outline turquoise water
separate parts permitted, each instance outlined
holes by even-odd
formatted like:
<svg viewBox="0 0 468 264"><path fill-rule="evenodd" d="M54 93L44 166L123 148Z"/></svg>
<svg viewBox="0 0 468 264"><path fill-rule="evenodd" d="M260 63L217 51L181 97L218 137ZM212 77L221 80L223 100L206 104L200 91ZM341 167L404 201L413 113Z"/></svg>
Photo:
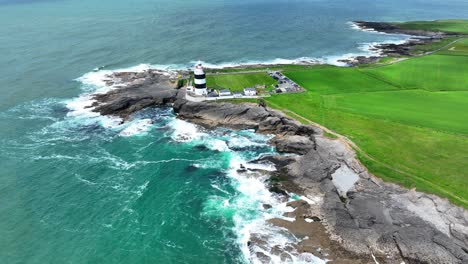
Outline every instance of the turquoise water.
<svg viewBox="0 0 468 264"><path fill-rule="evenodd" d="M275 239L274 233L264 226L264 220L281 212L260 210L262 203L282 204L264 188L262 175L241 175L235 171L239 164L274 151L266 143L269 138L256 135L251 131L207 130L176 120L170 109L149 109L137 115L132 123L118 126L110 119L90 114L82 109L87 94L101 88L98 81L101 72L85 75L102 65L104 70L127 68L147 63L156 67L184 67L199 59L214 65L262 62L289 62L302 58L332 62L343 56L366 53L369 43L401 40L405 37L356 31L347 22L354 20L410 20L464 17L468 12L468 1L374 1L370 0L342 1L316 0L312 1L260 0L222 1L218 0L186 1L181 0L23 1L0 1L0 247L0 263L234 263L245 262L248 255L246 244L250 232L263 232Z"/></svg>

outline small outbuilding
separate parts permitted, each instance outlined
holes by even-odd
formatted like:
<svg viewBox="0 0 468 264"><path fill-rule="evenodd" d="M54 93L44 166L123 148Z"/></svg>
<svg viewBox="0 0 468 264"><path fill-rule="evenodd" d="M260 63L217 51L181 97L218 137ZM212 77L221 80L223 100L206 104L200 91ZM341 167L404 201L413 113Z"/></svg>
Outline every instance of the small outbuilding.
<svg viewBox="0 0 468 264"><path fill-rule="evenodd" d="M255 88L245 88L244 91L244 95L247 96L256 96L257 94L257 92Z"/></svg>
<svg viewBox="0 0 468 264"><path fill-rule="evenodd" d="M231 96L231 93L229 89L222 89L224 90L220 90L219 95L220 96Z"/></svg>

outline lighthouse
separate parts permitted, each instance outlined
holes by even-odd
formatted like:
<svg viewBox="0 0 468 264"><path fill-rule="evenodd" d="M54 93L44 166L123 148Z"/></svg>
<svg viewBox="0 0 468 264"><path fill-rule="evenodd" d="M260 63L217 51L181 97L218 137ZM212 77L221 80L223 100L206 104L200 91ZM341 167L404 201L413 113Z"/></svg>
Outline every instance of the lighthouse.
<svg viewBox="0 0 468 264"><path fill-rule="evenodd" d="M194 69L194 80L195 88L194 90L196 95L200 96L204 96L207 95L206 75L205 75L201 62L197 63Z"/></svg>

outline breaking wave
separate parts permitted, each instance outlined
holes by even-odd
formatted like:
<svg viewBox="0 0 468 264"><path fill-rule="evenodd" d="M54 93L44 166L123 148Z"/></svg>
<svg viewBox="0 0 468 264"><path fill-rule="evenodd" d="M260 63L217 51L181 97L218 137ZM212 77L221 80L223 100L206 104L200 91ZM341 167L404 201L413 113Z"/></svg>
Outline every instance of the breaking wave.
<svg viewBox="0 0 468 264"><path fill-rule="evenodd" d="M213 180L211 187L217 192L206 199L203 208L203 215L208 218L225 219L225 221L232 221L232 231L236 237L236 243L242 253L241 262L261 263L256 253L260 252L270 257L272 263L283 263L280 257L270 252L275 248L287 248L300 241L286 230L271 224L267 220L278 218L290 221L294 221L283 215L294 210L286 204L294 198L286 198L269 191L268 186L269 172L276 170L275 165L267 163L261 164L249 162L265 154L275 154L274 149L267 144L269 137L260 135L251 130L239 131L234 131L219 129L212 131L207 131L200 127L182 120L176 119L170 122L171 132L171 138L177 142L194 146L204 145L209 150L219 152L225 162L216 162L214 158L203 161L199 161L192 165L198 169L215 169L223 171L230 181L228 185L223 183L222 178ZM324 263L326 262L310 254L301 254L291 250L289 257L292 263ZM266 244L261 246L250 245L252 237L260 237ZM268 205L268 210L263 206ZM234 192L228 190L233 188Z"/></svg>

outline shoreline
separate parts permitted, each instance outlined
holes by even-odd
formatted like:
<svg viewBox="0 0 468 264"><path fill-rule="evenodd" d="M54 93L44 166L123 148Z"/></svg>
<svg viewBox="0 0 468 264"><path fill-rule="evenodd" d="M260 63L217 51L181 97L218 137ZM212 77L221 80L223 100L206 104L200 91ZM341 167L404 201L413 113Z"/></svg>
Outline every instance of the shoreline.
<svg viewBox="0 0 468 264"><path fill-rule="evenodd" d="M333 55L326 57L301 57L292 59L278 58L261 61L255 60L239 62L228 62L212 63L201 61L205 68L212 71L221 70L249 69L258 68L278 67L292 65L305 66L324 65L347 66L353 66L352 64L347 65L347 62L351 62L359 58L382 58L383 56L375 56L376 53L383 52L386 45L404 45L408 40L402 40L397 43L389 40L375 43L364 43L368 48L358 53L360 54L354 53L337 55ZM191 61L187 64L172 64L162 65L142 64L125 69L119 70L123 72L127 70L130 71L151 70L170 71L185 71L197 62L195 61ZM350 24L354 30L376 33L387 34L398 34L419 37L416 35L401 33L388 33L367 29L356 24L357 21L350 21L346 24ZM106 66L102 66L94 69L93 72L108 70ZM383 45L381 50L380 45Z"/></svg>
<svg viewBox="0 0 468 264"><path fill-rule="evenodd" d="M385 182L371 174L359 161L352 147L341 141L326 138L319 126L303 125L279 111L250 104L210 103L186 102L184 89L177 90L170 74L150 69L142 72L122 71L109 75L105 85L116 88L94 94L88 109L104 116L119 116L122 123L132 118L132 114L147 107L171 106L180 118L207 128L226 127L232 129L253 129L258 133L275 135L270 143L280 153L293 153L294 157L271 156L267 158L276 165L277 171L270 174L269 189L286 197L293 193L301 197L288 205L295 209L284 216L294 221L277 218L268 220L270 224L284 228L300 240L290 248L270 249L272 254L281 255L281 251L293 250L340 263L463 263L468 261L468 211L452 204L443 198L406 189L395 184ZM262 240L253 236L247 245L251 249L256 246L262 247ZM269 262L268 257L260 252L250 252L263 262ZM238 66L233 69L254 68L262 64L248 66ZM356 179L349 183L346 179Z"/></svg>
<svg viewBox="0 0 468 264"><path fill-rule="evenodd" d="M337 242L338 248L331 254L337 254L342 261L347 255L356 263L376 259L381 263L394 263L400 261L418 261L432 263L461 263L468 259L468 255L460 246L457 250L458 238L452 231L458 228L460 232L468 234L468 230L464 230L464 221L455 220L468 217L468 212L451 204L445 199L406 189L391 183L386 183L370 174L364 166L357 160L354 151L339 141L327 139L321 135L320 129L302 125L274 110L253 106L222 104L200 104L178 100L174 105L174 109L180 118L209 127L223 126L235 129L253 128L258 133L267 133L277 135L271 142L279 152L296 153L299 157L286 165L281 161L276 163L281 177L285 177L286 181L273 184L274 190L280 193L298 192L306 198L299 202L294 214L288 216L297 219L292 223L274 219L274 224L284 227L297 236L307 237L303 231L315 224L305 222L305 219L319 219L330 238L329 243ZM354 173L358 178L351 188L343 191L334 181L339 178L338 172L349 176ZM308 238L311 244L320 245L327 244L327 240ZM307 203L307 201L322 201L320 202ZM448 237L439 241L442 236Z"/></svg>
<svg viewBox="0 0 468 264"><path fill-rule="evenodd" d="M89 110L96 111L105 116L119 116L123 122L131 119L132 114L147 107L172 106L178 118L209 128L224 127L235 129L253 129L258 133L275 135L270 142L279 153L291 153L296 156L289 158L274 156L268 158L277 166L277 172L270 174L269 190L288 197L290 192L301 195L297 202L289 204L296 209L285 216L295 221L286 221L279 219L272 219L269 223L285 228L296 237L301 238L293 247L295 251L311 254L326 259L347 260L353 263L366 263L373 262L374 258L380 263L397 263L423 260L429 263L463 263L468 257L462 246L464 238L468 233L463 219L468 219L468 211L451 204L445 199L409 190L390 183L386 183L370 174L364 166L357 160L355 152L341 141L325 138L320 128L303 125L278 111L249 104L211 103L201 103L185 101L185 89L177 90L171 80L171 74L160 74L151 70L138 73L120 73L108 77L114 80L106 84L118 88L95 94L94 101ZM358 179L347 188L337 183L343 175ZM253 239L249 241L249 248L262 245L261 240ZM259 253L257 257L267 263L269 259ZM282 252L275 249L271 254Z"/></svg>

